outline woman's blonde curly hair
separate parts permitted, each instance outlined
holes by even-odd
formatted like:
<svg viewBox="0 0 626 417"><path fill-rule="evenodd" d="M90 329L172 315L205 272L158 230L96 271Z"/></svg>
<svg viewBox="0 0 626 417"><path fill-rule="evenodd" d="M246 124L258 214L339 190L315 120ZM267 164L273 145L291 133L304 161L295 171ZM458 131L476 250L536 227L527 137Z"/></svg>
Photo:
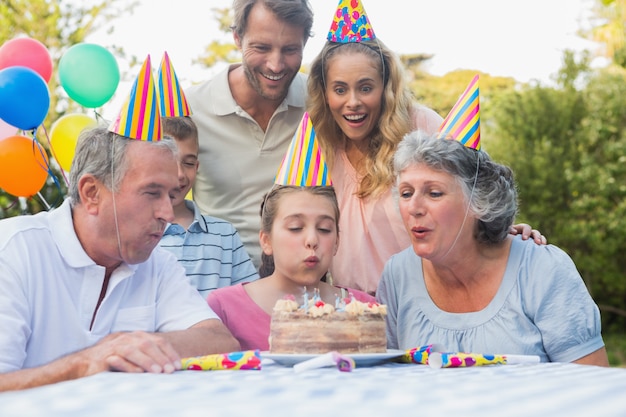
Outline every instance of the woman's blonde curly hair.
<svg viewBox="0 0 626 417"><path fill-rule="evenodd" d="M312 64L308 82L308 92L307 109L328 165L332 169L336 149L345 149L346 138L334 119L327 104L325 80L329 64L337 54L363 54L371 58L372 63L382 74L384 85L380 118L369 139L369 147L365 162L365 173L358 187L358 197L377 196L387 190L394 180L392 162L395 151L400 140L413 129L412 116L413 100L406 84L405 77L400 61L379 39L357 43L347 43L343 44L327 42Z"/></svg>

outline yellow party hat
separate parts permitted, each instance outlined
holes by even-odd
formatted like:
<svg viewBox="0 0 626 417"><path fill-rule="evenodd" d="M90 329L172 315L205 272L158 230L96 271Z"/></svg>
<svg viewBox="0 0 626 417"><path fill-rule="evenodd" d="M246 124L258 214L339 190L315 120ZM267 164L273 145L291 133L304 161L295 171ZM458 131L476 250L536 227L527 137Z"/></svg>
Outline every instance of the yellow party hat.
<svg viewBox="0 0 626 417"><path fill-rule="evenodd" d="M275 184L282 185L305 186L332 186L332 181L329 174L325 159L317 141L315 131L310 120L308 113L305 112L291 143L284 157L275 179Z"/></svg>
<svg viewBox="0 0 626 417"><path fill-rule="evenodd" d="M139 74L133 85L129 96L125 102L118 116L109 127L110 131L125 137L145 141L159 141L162 137L162 129L160 117L158 110L159 106L151 66L150 56L148 55L142 66Z"/></svg>

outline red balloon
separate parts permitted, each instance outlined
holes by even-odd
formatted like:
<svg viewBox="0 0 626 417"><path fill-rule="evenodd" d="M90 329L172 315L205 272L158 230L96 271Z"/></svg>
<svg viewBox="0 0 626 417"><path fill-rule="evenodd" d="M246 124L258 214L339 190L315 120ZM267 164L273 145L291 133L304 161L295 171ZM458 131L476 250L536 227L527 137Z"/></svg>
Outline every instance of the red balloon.
<svg viewBox="0 0 626 417"><path fill-rule="evenodd" d="M41 190L48 176L48 157L45 151L41 145L29 137L18 135L0 139L0 188L8 193L18 197L29 197L34 195Z"/></svg>
<svg viewBox="0 0 626 417"><path fill-rule="evenodd" d="M15 66L21 66L29 68L36 72L48 83L51 77L53 64L48 50L42 43L34 39L26 37L15 38L4 43L0 48L0 69Z"/></svg>

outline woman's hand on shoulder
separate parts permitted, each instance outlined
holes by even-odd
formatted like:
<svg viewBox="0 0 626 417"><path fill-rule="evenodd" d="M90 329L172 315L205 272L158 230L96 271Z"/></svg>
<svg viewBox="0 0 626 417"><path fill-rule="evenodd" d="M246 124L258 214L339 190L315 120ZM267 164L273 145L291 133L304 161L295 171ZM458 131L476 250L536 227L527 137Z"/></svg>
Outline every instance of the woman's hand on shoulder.
<svg viewBox="0 0 626 417"><path fill-rule="evenodd" d="M527 240L531 237L536 244L545 245L547 244L547 240L545 236L541 234L538 230L534 229L529 225L524 223L520 223L512 226L509 230L509 234L516 235L521 234L523 240Z"/></svg>

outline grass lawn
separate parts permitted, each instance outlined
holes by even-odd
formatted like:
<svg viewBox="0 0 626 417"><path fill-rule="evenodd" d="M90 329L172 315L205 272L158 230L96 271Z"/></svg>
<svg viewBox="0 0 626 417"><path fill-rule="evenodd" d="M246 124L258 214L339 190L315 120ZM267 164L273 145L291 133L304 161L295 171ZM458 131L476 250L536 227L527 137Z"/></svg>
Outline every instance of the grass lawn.
<svg viewBox="0 0 626 417"><path fill-rule="evenodd" d="M609 362L611 366L620 367L626 368L626 333L606 333L608 334L603 334L603 338L606 345L606 348L608 355Z"/></svg>

